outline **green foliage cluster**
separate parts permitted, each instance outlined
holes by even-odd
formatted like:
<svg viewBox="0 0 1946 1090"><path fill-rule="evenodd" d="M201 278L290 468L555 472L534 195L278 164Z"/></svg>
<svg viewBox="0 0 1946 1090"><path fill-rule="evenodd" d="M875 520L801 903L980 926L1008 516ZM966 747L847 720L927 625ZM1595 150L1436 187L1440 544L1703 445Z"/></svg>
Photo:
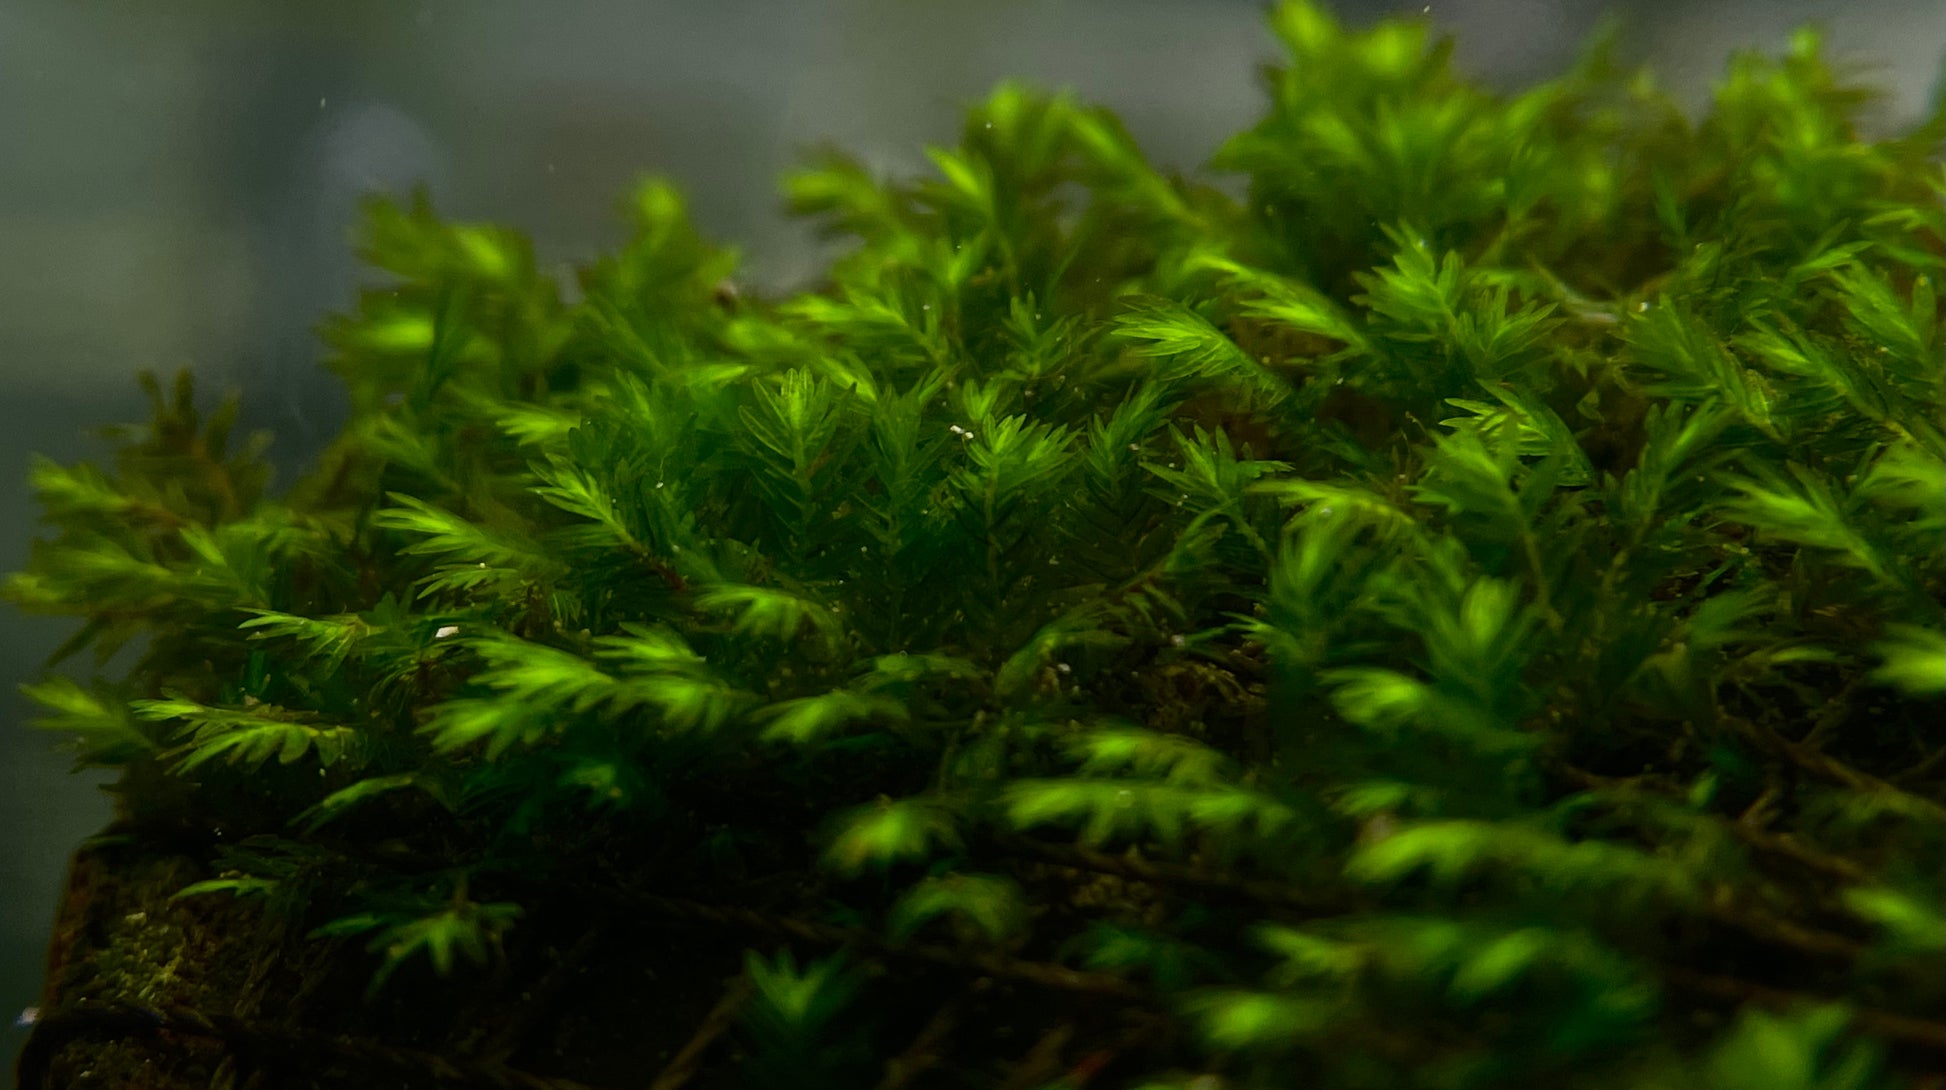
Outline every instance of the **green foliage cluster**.
<svg viewBox="0 0 1946 1090"><path fill-rule="evenodd" d="M777 300L723 290L737 259L698 236L668 184L639 188L625 247L557 284L515 232L441 221L422 202L371 205L365 255L390 277L324 330L352 417L312 474L274 496L259 444L231 449L232 407L203 419L186 379L120 442L113 470L36 462L32 480L54 532L5 592L24 608L87 618L62 653L148 641L125 680L31 685L86 765L124 766L131 811L230 831L220 876L184 892L284 896L327 937L375 934L376 988L402 963L489 963L552 883L648 849L683 880L802 869L800 916L1114 975L1155 991L1194 1055L1169 1071L1119 1070L1124 1085L1403 1087L1877 1087L1940 1057L1946 838L1946 552L1945 109L1897 139L1860 137L1868 94L1835 75L1808 31L1781 58L1738 56L1698 122L1598 42L1566 76L1510 98L1465 82L1419 21L1348 31L1311 3L1287 2L1270 19L1288 57L1268 72L1269 112L1215 155L1243 197L1152 168L1114 117L1066 97L1001 86L922 181L888 182L832 152L787 179L789 202L853 245L817 290ZM874 1052L842 1050L829 1027L875 985L831 960L799 973L789 953L750 958L749 1085L869 1085ZM1154 878L1144 899L1060 889L1003 850L1023 840L1120 850Z"/></svg>

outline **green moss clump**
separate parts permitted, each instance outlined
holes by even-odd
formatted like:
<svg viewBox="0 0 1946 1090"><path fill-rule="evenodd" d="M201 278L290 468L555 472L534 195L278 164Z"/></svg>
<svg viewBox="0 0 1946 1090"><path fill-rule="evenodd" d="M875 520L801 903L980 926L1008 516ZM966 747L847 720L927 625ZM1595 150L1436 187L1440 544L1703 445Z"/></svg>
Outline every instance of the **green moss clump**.
<svg viewBox="0 0 1946 1090"><path fill-rule="evenodd" d="M366 256L390 278L325 328L352 417L311 474L273 494L259 444L231 449L232 405L204 420L186 378L103 469L36 462L32 477L54 532L6 589L21 607L87 618L63 652L149 641L127 678L30 686L87 764L125 766L123 834L194 846L206 864L183 901L233 897L341 956L356 985L256 974L236 1008L263 1012L272 987L319 999L283 1015L403 1047L588 1081L808 1087L873 1085L1763 1088L1897 1087L1946 1058L1946 928L1941 928L1946 667L1946 347L1937 282L1946 265L1946 104L1897 139L1859 136L1866 93L1835 78L1808 32L1781 58L1737 57L1700 123L1597 45L1564 77L1509 98L1463 81L1422 22L1347 32L1311 3L1283 3L1270 21L1285 50L1262 122L1221 146L1214 167L1248 177L1247 200L1153 169L1112 116L1069 99L1003 85L919 182L885 182L832 153L787 180L792 205L854 242L818 290L780 299L727 290L735 259L696 235L669 185L641 186L624 248L582 270L570 302L513 231L443 222L422 202L370 206ZM169 1024L263 1044L272 1030L182 1016Z"/></svg>

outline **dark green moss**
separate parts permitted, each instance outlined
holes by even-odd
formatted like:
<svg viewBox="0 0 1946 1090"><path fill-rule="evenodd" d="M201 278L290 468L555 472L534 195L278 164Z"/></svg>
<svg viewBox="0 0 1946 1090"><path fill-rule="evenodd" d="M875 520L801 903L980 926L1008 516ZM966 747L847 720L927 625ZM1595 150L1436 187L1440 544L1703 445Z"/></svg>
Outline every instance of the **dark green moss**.
<svg viewBox="0 0 1946 1090"><path fill-rule="evenodd" d="M1270 20L1287 51L1263 122L1221 146L1214 166L1247 175L1247 200L1153 169L1109 114L1011 85L995 91L925 180L887 183L832 153L787 180L792 203L856 243L817 291L776 299L736 287L734 256L698 237L666 184L637 190L626 245L582 271L571 303L514 231L441 221L423 201L370 206L367 257L390 277L324 329L353 416L311 474L276 494L256 444L230 449L231 408L203 418L186 376L104 469L35 464L52 534L6 591L21 606L88 619L64 653L150 638L127 678L31 686L87 763L120 766L129 862L75 968L52 981L55 1027L92 1001L142 1041L114 1054L261 1085L402 1085L563 1077L601 1085L848 1086L1802 1087L1894 1087L1946 1060L1946 930L1939 927L1946 753L1933 726L1946 685L1946 348L1937 283L1946 266L1946 108L1890 140L1860 135L1865 94L1834 77L1808 32L1782 58L1740 57L1696 123L1598 43L1562 78L1508 98L1468 84L1419 22L1349 33L1309 3L1283 3Z"/></svg>

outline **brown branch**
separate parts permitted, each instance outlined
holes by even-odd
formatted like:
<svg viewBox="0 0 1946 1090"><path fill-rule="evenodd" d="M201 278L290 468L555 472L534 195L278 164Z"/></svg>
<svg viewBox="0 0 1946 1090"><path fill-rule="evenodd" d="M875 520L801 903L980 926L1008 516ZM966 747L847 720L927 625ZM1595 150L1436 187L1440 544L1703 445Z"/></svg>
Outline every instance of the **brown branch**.
<svg viewBox="0 0 1946 1090"><path fill-rule="evenodd" d="M1063 1080L1076 1087L1084 1086L1103 1071L1130 1053L1154 1044L1157 1038L1168 1033L1168 1020L1161 1017L1144 1017L1135 1020L1120 1034L1105 1045L1084 1056L1063 1075Z"/></svg>
<svg viewBox="0 0 1946 1090"><path fill-rule="evenodd" d="M1072 1022L1066 1022L1051 1029L1039 1038L996 1090L1028 1090L1045 1085L1061 1075L1060 1055L1074 1035L1077 1026Z"/></svg>
<svg viewBox="0 0 1946 1090"><path fill-rule="evenodd" d="M1189 887L1208 892L1226 893L1258 903L1296 908L1312 916L1344 914L1355 907L1347 903L1331 901L1281 883L1214 875L1186 866L1115 856L1092 850L1046 844L1021 837L999 837L996 842L1012 853L1075 869L1088 870L1160 884ZM1806 927L1722 897L1713 897L1700 907L1701 915L1760 939L1818 957L1857 957L1865 946L1849 937Z"/></svg>
<svg viewBox="0 0 1946 1090"><path fill-rule="evenodd" d="M1895 783L1913 781L1923 777L1941 765L1942 762L1946 762L1946 747L1942 747L1921 759L1918 763L1898 773L1892 778Z"/></svg>
<svg viewBox="0 0 1946 1090"><path fill-rule="evenodd" d="M593 925L543 974L538 982L523 992L522 1002L494 1028L483 1021L462 1043L461 1048L468 1051L483 1037L494 1043L481 1053L484 1058L503 1063L515 1054L527 1038L543 1021L585 963L598 951L611 933L610 923L604 918Z"/></svg>
<svg viewBox="0 0 1946 1090"><path fill-rule="evenodd" d="M729 986L689 1040L667 1064L650 1085L650 1090L678 1090L694 1076L708 1050L732 1025L738 1011L753 993L754 987L747 974L740 974L729 982Z"/></svg>
<svg viewBox="0 0 1946 1090"><path fill-rule="evenodd" d="M1776 946L1785 947L1816 957L1855 959L1867 950L1867 944L1846 936L1805 926L1738 901L1734 888L1720 884L1711 888L1709 898L1699 909L1702 916Z"/></svg>
<svg viewBox="0 0 1946 1090"><path fill-rule="evenodd" d="M1788 991L1753 984L1734 978L1711 975L1673 967L1665 967L1661 971L1665 981L1681 990L1718 999L1752 1003L1767 1008L1780 1010L1806 1004L1827 1004L1839 1001L1832 998ZM1946 1022L1872 1009L1853 1008L1850 1014L1850 1025L1856 1031L1889 1040L1946 1053Z"/></svg>
<svg viewBox="0 0 1946 1090"><path fill-rule="evenodd" d="M1314 916L1338 915L1358 907L1344 897L1324 897L1286 883L1218 874L1188 865L1151 861L1078 847L1052 844L1021 836L1002 834L992 837L992 845L1007 854L1077 870L1085 870L1162 885L1183 887L1295 910Z"/></svg>
<svg viewBox="0 0 1946 1090"><path fill-rule="evenodd" d="M1801 747L1815 751L1829 734L1844 722L1851 709L1849 698L1868 675L1862 672L1853 674L1838 692L1830 697L1821 708L1811 728L1796 744Z"/></svg>
<svg viewBox="0 0 1946 1090"><path fill-rule="evenodd" d="M966 1005L965 994L954 997L935 1011L931 1018L903 1051L885 1063L885 1073L874 1090L903 1090L917 1075L941 1062L940 1045L957 1025ZM968 991L979 991L983 982L977 979Z"/></svg>
<svg viewBox="0 0 1946 1090"><path fill-rule="evenodd" d="M1789 833L1767 833L1736 822L1724 822L1724 827L1754 850L1783 859L1823 876L1854 884L1868 883L1872 879L1864 870L1848 860L1803 845ZM1584 787L1624 793L1652 794L1668 799L1669 793L1654 790L1635 780L1602 776L1569 765L1556 765L1557 771Z"/></svg>
<svg viewBox="0 0 1946 1090"><path fill-rule="evenodd" d="M1019 981L1054 990L1147 1005L1158 1001L1150 990L1121 976L1073 969L992 952L971 951L935 944L916 943L894 944L864 930L834 926L754 910L649 894L589 890L589 895L604 896L621 905L671 918L786 936L828 945L854 947L877 957L934 963L997 978Z"/></svg>
<svg viewBox="0 0 1946 1090"><path fill-rule="evenodd" d="M1765 752L1785 760L1801 770L1829 783L1866 793L1896 797L1912 809L1923 812L1936 821L1946 821L1946 807L1906 791L1883 779L1853 768L1817 750L1795 743L1740 717L1723 715L1718 718L1732 733Z"/></svg>

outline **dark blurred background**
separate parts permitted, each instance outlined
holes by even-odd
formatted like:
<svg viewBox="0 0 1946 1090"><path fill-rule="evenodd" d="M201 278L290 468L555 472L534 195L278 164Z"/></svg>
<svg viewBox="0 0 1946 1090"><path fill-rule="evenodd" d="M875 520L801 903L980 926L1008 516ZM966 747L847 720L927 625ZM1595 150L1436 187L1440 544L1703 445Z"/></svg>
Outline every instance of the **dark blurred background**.
<svg viewBox="0 0 1946 1090"><path fill-rule="evenodd" d="M279 480L287 482L339 425L340 397L316 365L315 322L347 302L359 274L347 238L359 195L426 183L443 215L513 224L531 232L547 265L586 259L619 239L618 200L640 173L666 174L683 187L705 232L743 248L745 281L772 290L807 280L826 254L780 207L775 179L805 147L835 141L884 171L918 172L924 144L953 142L963 107L1005 77L1064 87L1117 110L1154 159L1189 169L1259 113L1256 65L1274 56L1257 0L709 0L549 0L416 0L296 4L0 1L0 518L0 572L19 568L35 528L25 478L29 451L69 461L99 453L82 429L145 416L134 372L194 366L204 391L245 390L246 426L275 429ZM1650 62L1685 103L1702 104L1730 49L1780 50L1795 25L1820 21L1836 54L1858 60L1885 91L1887 128L1919 116L1941 71L1946 3L1934 0L1437 0L1429 6L1341 0L1332 6L1355 25L1391 12L1423 13L1457 37L1459 63L1491 84L1512 88L1559 71L1605 14L1622 19L1627 54ZM98 776L70 776L53 738L19 728L30 709L16 691L75 624L0 610L0 1028L0 1057L10 1061L25 1033L14 1018L37 1000L43 953L69 852L109 814Z"/></svg>

